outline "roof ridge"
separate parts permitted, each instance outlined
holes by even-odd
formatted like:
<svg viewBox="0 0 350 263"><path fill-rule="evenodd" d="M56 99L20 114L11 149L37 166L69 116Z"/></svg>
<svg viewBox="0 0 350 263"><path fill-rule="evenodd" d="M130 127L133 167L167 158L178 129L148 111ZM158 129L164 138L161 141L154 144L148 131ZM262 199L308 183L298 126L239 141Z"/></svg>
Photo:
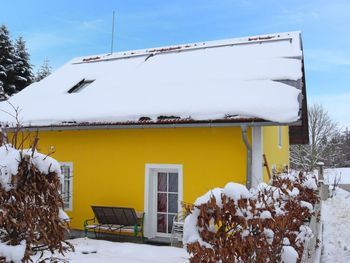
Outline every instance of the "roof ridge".
<svg viewBox="0 0 350 263"><path fill-rule="evenodd" d="M71 64L89 63L92 62L105 61L128 58L132 57L145 56L152 56L156 54L194 50L205 48L211 48L234 45L241 45L254 43L258 43L291 39L297 34L300 35L302 31L290 31L288 32L275 33L267 34L250 36L217 40L208 41L200 42L196 42L184 44L179 44L164 46L142 49L133 50L116 52L111 54L105 54L86 56L73 58L71 61Z"/></svg>

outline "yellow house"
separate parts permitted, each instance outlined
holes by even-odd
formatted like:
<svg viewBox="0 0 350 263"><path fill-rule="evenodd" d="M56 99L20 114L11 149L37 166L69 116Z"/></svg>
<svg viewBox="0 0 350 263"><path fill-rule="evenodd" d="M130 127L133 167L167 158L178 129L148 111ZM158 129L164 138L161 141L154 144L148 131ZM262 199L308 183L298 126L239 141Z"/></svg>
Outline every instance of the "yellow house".
<svg viewBox="0 0 350 263"><path fill-rule="evenodd" d="M55 151L52 156L62 163L62 171L65 177L63 188L65 208L72 220L71 228L82 229L84 220L93 217L91 205L117 206L132 207L145 213L145 237L169 236L173 217L181 208L180 201L191 203L199 196L213 187L223 187L229 180L252 186L268 179L263 163L264 153L271 169L278 169L289 164L289 143L307 143L306 96L300 31L276 34L115 53L74 59L41 81L31 85L10 99L11 104L21 109L20 116L23 125L31 131L39 131L39 151L44 152ZM2 111L0 115L1 121L11 126L14 120ZM11 112L11 107L4 101L0 106L3 111Z"/></svg>

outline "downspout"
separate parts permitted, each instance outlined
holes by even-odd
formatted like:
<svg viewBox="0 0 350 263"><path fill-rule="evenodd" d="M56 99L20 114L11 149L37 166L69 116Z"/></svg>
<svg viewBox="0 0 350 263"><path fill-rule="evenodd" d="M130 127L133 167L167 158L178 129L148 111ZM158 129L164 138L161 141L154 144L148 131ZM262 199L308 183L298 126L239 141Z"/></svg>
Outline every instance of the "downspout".
<svg viewBox="0 0 350 263"><path fill-rule="evenodd" d="M0 146L2 146L6 144L7 144L7 132L5 128L4 129L5 125L2 123L0 123Z"/></svg>
<svg viewBox="0 0 350 263"><path fill-rule="evenodd" d="M241 126L242 132L242 138L244 143L246 147L247 152L247 156L246 181L246 186L249 190L251 188L252 184L252 146L249 144L247 136L247 126Z"/></svg>

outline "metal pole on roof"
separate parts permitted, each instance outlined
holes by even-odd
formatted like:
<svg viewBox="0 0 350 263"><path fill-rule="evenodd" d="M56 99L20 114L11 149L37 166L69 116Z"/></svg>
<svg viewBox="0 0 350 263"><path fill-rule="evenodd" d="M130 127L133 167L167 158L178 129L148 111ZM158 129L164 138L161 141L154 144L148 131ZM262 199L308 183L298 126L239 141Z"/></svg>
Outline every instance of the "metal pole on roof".
<svg viewBox="0 0 350 263"><path fill-rule="evenodd" d="M112 25L112 32L111 47L111 54L113 53L114 45L114 30L115 24L114 26L115 22L115 11L113 10Z"/></svg>

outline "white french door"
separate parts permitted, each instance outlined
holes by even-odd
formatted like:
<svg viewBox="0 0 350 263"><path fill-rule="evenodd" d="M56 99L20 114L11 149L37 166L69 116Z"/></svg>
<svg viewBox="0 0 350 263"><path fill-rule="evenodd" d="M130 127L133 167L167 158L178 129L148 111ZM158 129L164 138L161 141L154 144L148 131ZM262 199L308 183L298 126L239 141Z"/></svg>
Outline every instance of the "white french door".
<svg viewBox="0 0 350 263"><path fill-rule="evenodd" d="M172 229L173 217L181 210L182 190L183 186L182 171L182 165L172 164L146 164L145 183L145 205L144 209L145 213L145 236L150 238L158 236L159 237L170 237Z"/></svg>

